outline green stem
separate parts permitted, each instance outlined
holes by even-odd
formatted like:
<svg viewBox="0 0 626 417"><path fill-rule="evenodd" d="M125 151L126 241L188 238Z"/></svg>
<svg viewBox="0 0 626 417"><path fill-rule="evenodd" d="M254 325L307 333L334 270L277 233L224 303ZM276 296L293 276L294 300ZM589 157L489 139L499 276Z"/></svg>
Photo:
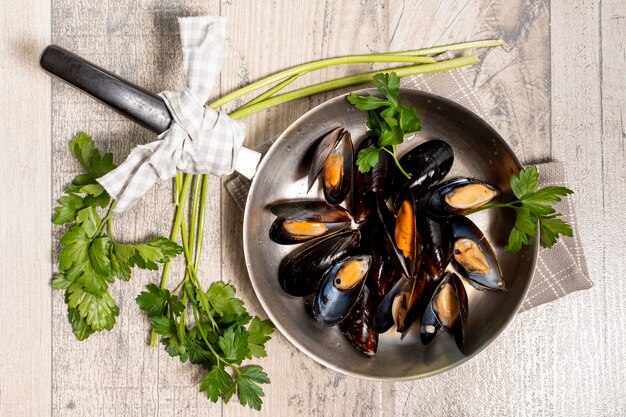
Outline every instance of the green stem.
<svg viewBox="0 0 626 417"><path fill-rule="evenodd" d="M277 92L283 89L294 81L301 76L308 72L301 72L303 73L298 73L276 85L257 97L239 108L240 109L259 103L272 96Z"/></svg>
<svg viewBox="0 0 626 417"><path fill-rule="evenodd" d="M466 216L486 210L490 209L499 208L506 208L504 207L512 208L516 207L516 203L519 203L519 200L516 200L516 201L508 203L495 203L486 205L469 211L463 214Z"/></svg>
<svg viewBox="0 0 626 417"><path fill-rule="evenodd" d="M197 228L198 232L197 243L194 255L194 265L198 266L201 252L202 252L203 241L203 237L204 221L206 209L206 202L209 180L209 174L202 174L201 179L200 209Z"/></svg>
<svg viewBox="0 0 626 417"><path fill-rule="evenodd" d="M388 153L392 156L394 160L396 165L401 172L407 179L411 179L411 175L406 172L401 165L395 153L395 147L394 145L394 150L393 152L388 149L385 147L380 148Z"/></svg>
<svg viewBox="0 0 626 417"><path fill-rule="evenodd" d="M197 216L198 207L199 203L199 198L201 187L201 180L200 176L194 176L194 191L192 201L192 209L189 227L189 240L190 250L193 255L196 245Z"/></svg>
<svg viewBox="0 0 626 417"><path fill-rule="evenodd" d="M178 201L173 227L169 239L175 242L178 238L180 227L182 220L182 216L190 188L192 175L185 174L182 182L183 182ZM164 264L160 286L161 290L166 287L168 281L171 265L171 261ZM150 347L154 350L157 346L157 342L158 336L154 329L151 334L151 340Z"/></svg>
<svg viewBox="0 0 626 417"><path fill-rule="evenodd" d="M274 83L283 81L297 74L316 70L331 66L349 64L364 63L385 62L390 63L397 62L420 63L430 63L434 62L433 58L420 56L410 56L413 54L381 54L359 55L325 59L296 66L282 71L248 85L222 97L212 104L219 107L242 96Z"/></svg>
<svg viewBox="0 0 626 417"><path fill-rule="evenodd" d="M499 46L503 44L503 40L499 39L490 39L484 40L466 42L454 44L440 46L421 49L396 52L391 53L396 56L403 55L434 55L447 52L456 51L461 51L465 50Z"/></svg>
<svg viewBox="0 0 626 417"><path fill-rule="evenodd" d="M206 334L204 330L200 324L201 322L199 318L196 305L192 302L192 309L194 318L196 322L196 326L197 326L202 338L207 346L217 359L217 365L221 361L230 366L233 366L228 362L220 355L214 350L211 344L208 340Z"/></svg>
<svg viewBox="0 0 626 417"><path fill-rule="evenodd" d="M109 229L109 236L113 236L110 233L110 220L112 216L112 211L115 207L118 201L114 200L109 204L105 217L101 220L100 224L96 230L94 236L96 236L100 234L105 225L108 225Z"/></svg>
<svg viewBox="0 0 626 417"><path fill-rule="evenodd" d="M396 72L399 77L420 74L443 71L475 64L481 61L475 55L462 57L430 64L375 71L358 75L346 77L313 85L273 97L261 102L242 109L237 110L230 114L231 118L235 119L239 119L268 108L301 98L325 92L368 82L377 74L382 73Z"/></svg>

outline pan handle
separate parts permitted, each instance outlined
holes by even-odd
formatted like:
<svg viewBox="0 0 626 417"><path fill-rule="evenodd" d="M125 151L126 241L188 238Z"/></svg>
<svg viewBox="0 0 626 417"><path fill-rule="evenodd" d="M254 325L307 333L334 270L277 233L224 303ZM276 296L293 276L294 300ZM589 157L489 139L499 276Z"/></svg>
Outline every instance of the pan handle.
<svg viewBox="0 0 626 417"><path fill-rule="evenodd" d="M109 72L73 53L56 45L49 45L42 53L40 60L41 67L48 72L100 101L120 114L157 134L161 134L168 129L172 121L172 116L163 99L159 96L152 93ZM234 169L247 178L251 179L255 174L262 154L244 147L241 150Z"/></svg>
<svg viewBox="0 0 626 417"><path fill-rule="evenodd" d="M40 58L40 65L44 70L97 99L109 107L142 126L158 134L167 130L171 123L172 117L162 98L107 71L71 52L56 45L49 45L43 52Z"/></svg>

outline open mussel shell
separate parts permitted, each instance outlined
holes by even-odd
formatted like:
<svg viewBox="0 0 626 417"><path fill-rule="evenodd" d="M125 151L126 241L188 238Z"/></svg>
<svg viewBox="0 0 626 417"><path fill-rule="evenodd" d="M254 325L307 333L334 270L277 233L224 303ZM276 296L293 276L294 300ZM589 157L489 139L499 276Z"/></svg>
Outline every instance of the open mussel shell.
<svg viewBox="0 0 626 417"><path fill-rule="evenodd" d="M365 281L371 262L371 257L368 255L360 255L347 258L336 264L327 270L323 278L314 300L313 305L313 316L320 323L324 325L331 326L337 324L346 318L355 304L364 286Z"/></svg>
<svg viewBox="0 0 626 417"><path fill-rule="evenodd" d="M391 155L383 151L378 152L379 158L377 164L372 167L368 172L364 173L357 171L362 177L364 188L367 192L371 192L380 198L386 198L389 194L391 190L392 176L390 171L394 170L394 164ZM362 141L358 149L359 153L363 149L370 147L377 147L377 143L375 139L371 137L368 137Z"/></svg>
<svg viewBox="0 0 626 417"><path fill-rule="evenodd" d="M374 315L374 302L369 288L365 285L356 303L348 315L343 321L339 323L339 328L351 344L359 351L368 356L375 356L378 344L378 334L374 329L373 325Z"/></svg>
<svg viewBox="0 0 626 417"><path fill-rule="evenodd" d="M442 140L430 140L419 145L408 152L400 160L400 165L412 176L409 180L397 169L393 177L392 188L393 194L397 194L408 188L412 189L414 195L417 199L424 195L430 186L443 179L449 172L453 163L454 158L451 146Z"/></svg>
<svg viewBox="0 0 626 417"><path fill-rule="evenodd" d="M289 294L295 296L304 296L311 294L317 290L325 272L338 261L347 256L358 247L361 233L357 230L348 230L323 237L310 242L303 247L287 255L280 264L278 278L282 289Z"/></svg>
<svg viewBox="0 0 626 417"><path fill-rule="evenodd" d="M440 282L427 305L421 320L420 329L420 338L423 344L429 344L439 332L444 329L449 329L452 333L459 349L462 349L465 337L464 332L465 323L468 316L469 303L466 291L461 281L455 273L446 273Z"/></svg>
<svg viewBox="0 0 626 417"><path fill-rule="evenodd" d="M425 208L430 215L443 217L461 214L486 205L499 195L499 191L494 187L488 184L478 180L469 178L456 178L440 184L433 188L424 198L424 202Z"/></svg>
<svg viewBox="0 0 626 417"><path fill-rule="evenodd" d="M416 216L416 206L409 189L400 200L399 208L395 219L384 201L379 199L377 202L377 214L382 227L385 247L406 277L413 277L417 272L418 267L421 262L421 256L422 248Z"/></svg>
<svg viewBox="0 0 626 417"><path fill-rule="evenodd" d="M269 206L272 213L277 217L286 219L313 222L330 223L342 223L351 221L351 215L347 210L340 206L330 205L323 201L315 200L292 200L288 201L275 203Z"/></svg>
<svg viewBox="0 0 626 417"><path fill-rule="evenodd" d="M412 314L418 306L418 302L424 291L426 282L422 280L421 274L409 279L402 277L385 296L376 309L376 313L374 319L374 327L377 332L382 333L387 332L394 324L398 332L404 333L408 330L419 314Z"/></svg>
<svg viewBox="0 0 626 417"><path fill-rule="evenodd" d="M465 216L456 216L449 219L445 226L452 254L451 260L454 267L463 277L471 281L472 285L479 289L488 289L497 290L506 288L499 263L491 246L484 235L476 225Z"/></svg>
<svg viewBox="0 0 626 417"><path fill-rule="evenodd" d="M345 229L351 224L347 222L341 223L328 223L278 218L271 225L269 233L270 239L276 243L285 245L290 244L296 244L311 240L319 237Z"/></svg>
<svg viewBox="0 0 626 417"><path fill-rule="evenodd" d="M452 251L445 233L443 224L422 213L424 211L420 209L418 216L419 220L421 241L423 246L422 259L422 266L431 277L435 280L439 280L443 274L451 258Z"/></svg>
<svg viewBox="0 0 626 417"><path fill-rule="evenodd" d="M332 204L340 204L350 192L352 186L354 159L354 151L350 133L344 129L340 128L336 128L327 135L318 146L309 171L308 182L309 191L316 179L321 175L323 182L323 188L326 201Z"/></svg>

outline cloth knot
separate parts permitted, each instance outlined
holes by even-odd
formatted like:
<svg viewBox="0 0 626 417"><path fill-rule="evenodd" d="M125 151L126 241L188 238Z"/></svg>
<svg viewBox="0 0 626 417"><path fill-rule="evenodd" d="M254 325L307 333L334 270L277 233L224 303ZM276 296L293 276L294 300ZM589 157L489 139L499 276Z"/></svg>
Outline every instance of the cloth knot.
<svg viewBox="0 0 626 417"><path fill-rule="evenodd" d="M115 212L121 212L135 204L159 179L163 180L173 178L178 170L193 174L210 173L217 176L228 175L232 173L246 133L245 124L232 119L226 114L204 105L219 75L224 56L224 43L227 31L226 18L210 16L179 19L183 57L183 70L185 75L186 87L183 91L165 91L159 94L164 100L173 118L170 128L159 136L157 141L135 147L119 167L97 180L117 202Z"/></svg>

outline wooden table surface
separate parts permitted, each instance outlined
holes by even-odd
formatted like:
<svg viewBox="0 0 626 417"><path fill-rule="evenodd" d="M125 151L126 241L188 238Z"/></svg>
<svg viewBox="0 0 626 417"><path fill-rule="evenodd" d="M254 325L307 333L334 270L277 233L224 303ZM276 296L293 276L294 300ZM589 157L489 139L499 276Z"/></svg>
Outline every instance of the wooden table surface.
<svg viewBox="0 0 626 417"><path fill-rule="evenodd" d="M26 0L0 2L0 174L0 214L2 286L0 293L0 416L253 416L401 416L504 415L614 416L626 414L626 259L626 190L625 143L626 87L626 3L622 0L507 0L339 1L149 0L51 1ZM228 53L216 96L291 65L331 56L413 48L484 38L502 37L506 44L485 54L482 63L466 72L497 129L524 161L559 159L565 163L579 220L578 227L595 287L517 316L497 341L471 361L444 374L416 382L382 383L349 378L316 364L277 333L269 344L269 356L261 361L271 378L261 414L235 404L213 404L197 392L198 370L147 346L149 325L133 300L146 283L158 281L159 274L136 271L131 282L114 284L112 293L122 309L115 329L77 343L68 324L61 292L52 292L48 284L56 265L62 228L50 226L51 207L78 168L67 147L71 138L84 129L120 162L135 145L150 141L154 136L43 73L37 66L38 53L49 43L57 43L153 91L182 87L177 17L203 14L228 15L230 22ZM211 185L202 269L205 283L220 279L233 283L254 313L264 315L247 278L241 242L243 215L217 179ZM136 207L115 219L115 235L130 241L168 232L173 214L169 181L154 187ZM253 146L279 134L302 113L330 97L330 93L282 106L248 118L247 145ZM362 66L326 70L306 76L309 83L368 69Z"/></svg>

